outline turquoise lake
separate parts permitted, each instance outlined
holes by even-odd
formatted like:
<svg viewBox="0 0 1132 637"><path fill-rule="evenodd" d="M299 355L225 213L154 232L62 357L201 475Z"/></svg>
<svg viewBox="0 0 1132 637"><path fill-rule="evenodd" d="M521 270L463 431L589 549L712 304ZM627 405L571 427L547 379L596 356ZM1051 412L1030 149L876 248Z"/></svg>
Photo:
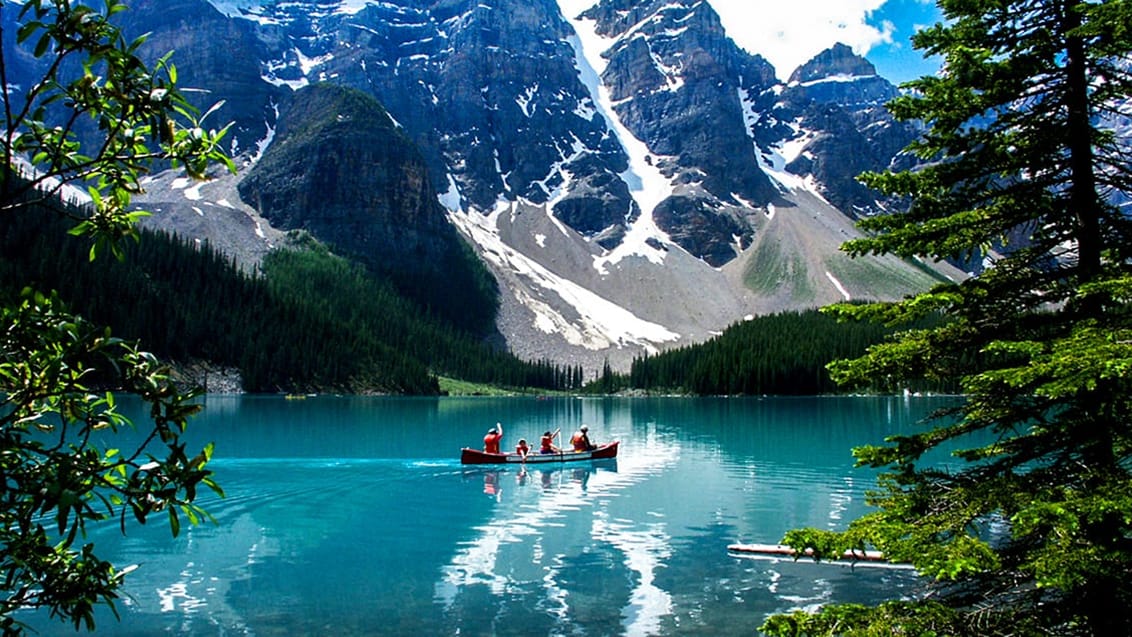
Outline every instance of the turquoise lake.
<svg viewBox="0 0 1132 637"><path fill-rule="evenodd" d="M213 468L228 497L200 500L218 521L184 529L174 540L167 525L133 526L121 537L116 523L89 532L100 556L119 565L135 564L117 622L108 612L100 615L97 634L118 635L753 635L767 615L835 600L865 602L915 593L918 583L912 571L735 557L726 548L735 542L776 543L791 527L841 528L866 509L864 493L873 486L873 473L853 467L851 447L922 429L921 419L944 399L904 398L585 399L569 398L400 398L208 396L204 413L191 422L190 447L216 442ZM595 442L622 441L618 459L576 465L490 468L460 466L459 448L481 445L484 432L498 421L504 425L506 449L561 426L564 437L585 422ZM32 624L45 635L75 635L70 625L33 618Z"/></svg>

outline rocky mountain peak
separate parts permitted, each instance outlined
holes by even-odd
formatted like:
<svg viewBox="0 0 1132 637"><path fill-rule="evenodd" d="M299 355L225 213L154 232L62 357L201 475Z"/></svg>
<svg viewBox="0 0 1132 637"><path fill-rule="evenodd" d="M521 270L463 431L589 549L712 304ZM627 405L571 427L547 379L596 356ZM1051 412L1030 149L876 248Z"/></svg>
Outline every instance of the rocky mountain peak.
<svg viewBox="0 0 1132 637"><path fill-rule="evenodd" d="M875 66L866 59L855 54L849 46L837 42L835 45L823 51L795 70L790 77L788 83L792 84L809 82L837 77L873 77L877 75Z"/></svg>
<svg viewBox="0 0 1132 637"><path fill-rule="evenodd" d="M775 84L773 68L763 58L743 52L725 33L717 13L707 2L652 0L643 3L628 0L604 0L582 14L574 26L580 31L591 27L595 36L585 43L599 48L604 65L600 78L609 91L611 113L630 134L646 146L651 164L659 170L669 192L652 210L657 227L683 249L717 267L732 260L753 237L753 228L745 217L751 208L771 202L777 191L759 167L745 113L744 96L762 94Z"/></svg>
<svg viewBox="0 0 1132 637"><path fill-rule="evenodd" d="M701 33L712 33L723 36L723 28L718 15L710 5L701 1L675 0L602 0L583 13L582 17L593 20L597 23L597 33L605 37L616 37L636 28L654 34L674 28L681 29L692 26L689 22L696 22L695 29Z"/></svg>
<svg viewBox="0 0 1132 637"><path fill-rule="evenodd" d="M626 157L602 118L597 116L590 91L580 82L572 48L566 41L571 32L554 0L453 0L425 3L408 0L372 3L352 13L338 12L329 53L310 64L305 76L355 87L376 97L422 150L436 183L450 209L490 212L503 202L525 201L551 208L567 226L599 241L621 236L635 209L626 184L616 176L626 168Z"/></svg>

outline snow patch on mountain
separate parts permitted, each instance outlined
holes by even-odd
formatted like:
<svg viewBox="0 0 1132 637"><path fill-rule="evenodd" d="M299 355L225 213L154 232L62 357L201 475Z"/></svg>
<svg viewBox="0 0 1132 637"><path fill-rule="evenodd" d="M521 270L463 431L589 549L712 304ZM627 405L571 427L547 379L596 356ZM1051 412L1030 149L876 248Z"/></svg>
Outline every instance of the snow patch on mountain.
<svg viewBox="0 0 1132 637"><path fill-rule="evenodd" d="M787 192L804 191L811 193L824 201L825 197L821 194L819 186L811 175L802 176L789 172L785 166L807 153L807 147L818 137L816 132L803 129L795 122L795 135L767 149L761 148L756 143L755 152L761 170L769 176L779 187ZM755 116L751 110L751 102L743 98L744 108L747 113L744 118L749 122L753 122Z"/></svg>
<svg viewBox="0 0 1132 637"><path fill-rule="evenodd" d="M171 185L172 189L179 190L183 192L185 198L191 201L202 201L201 188L204 182L190 179L191 178L183 177L174 180Z"/></svg>
<svg viewBox="0 0 1132 637"><path fill-rule="evenodd" d="M653 263L663 264L665 252L655 245L673 245L667 234L660 230L653 218L653 212L660 203L673 194L672 182L662 174L646 144L631 133L614 110L610 92L599 78L607 62L601 55L617 41L597 35L594 21L577 18L585 3L572 0L559 0L559 5L576 34L566 39L573 49L580 79L589 91L594 108L606 121L629 158L629 169L619 175L628 186L631 195L640 207L641 215L630 227L624 240L608 254L595 258L594 266L602 275L608 272L608 267L630 256L642 256Z"/></svg>
<svg viewBox="0 0 1132 637"><path fill-rule="evenodd" d="M770 153L758 152L757 154L761 168L774 182L787 192L796 192L800 191L809 193L825 202L829 203L827 199L823 196L819 185L812 175L801 176L786 171L782 155L773 149Z"/></svg>
<svg viewBox="0 0 1132 637"><path fill-rule="evenodd" d="M779 187L787 192L802 190L810 192L823 199L818 186L812 178L796 175L787 171L786 166L805 153L807 148L818 135L814 132L803 129L799 122L794 122L791 127L796 131L793 136L768 149L761 148L754 138L754 129L762 116L756 108L755 102L748 90L738 89L738 97L742 106L745 130L755 146L754 150L761 170L769 176ZM733 194L733 198L753 208L750 204ZM768 206L768 216L773 218L773 210Z"/></svg>
<svg viewBox="0 0 1132 637"><path fill-rule="evenodd" d="M252 11L259 8L261 4L260 0L209 0L210 4L224 15L230 17L245 17Z"/></svg>
<svg viewBox="0 0 1132 637"><path fill-rule="evenodd" d="M515 203L502 201L490 215L473 212L452 211L449 218L481 248L483 257L499 269L512 273L532 283L528 290L514 289L520 302L535 314L535 327L544 333L561 335L569 344L595 351L615 347L635 346L651 353L659 352L659 345L677 341L681 336L660 325L644 320L622 307L560 276L506 244L500 236L497 222L503 214L515 215ZM533 297L532 290L542 290L559 298L578 318L571 320L546 301Z"/></svg>
<svg viewBox="0 0 1132 637"><path fill-rule="evenodd" d="M547 209L551 210L568 195L572 183L574 179L574 173L567 167L579 160L584 156L593 152L571 131L572 140L568 153L559 147L559 153L560 159L552 165L546 176L540 181L535 182L547 196ZM559 184L553 189L549 188L548 184L555 180L559 180Z"/></svg>
<svg viewBox="0 0 1132 637"><path fill-rule="evenodd" d="M875 79L876 75L862 75L840 74L836 74L830 76L804 82L794 81L788 84L789 87L810 87L827 83L847 83L861 81L865 80L868 81Z"/></svg>
<svg viewBox="0 0 1132 637"><path fill-rule="evenodd" d="M256 11L262 8L263 0L208 0L216 9L228 17L239 17L258 20L263 16L256 15ZM346 15L354 15L368 6L378 6L385 3L369 0L338 0L333 12Z"/></svg>
<svg viewBox="0 0 1132 637"><path fill-rule="evenodd" d="M462 197L455 179L451 173L447 174L448 189L444 192L438 195L439 203L451 213L461 212L463 210Z"/></svg>
<svg viewBox="0 0 1132 637"><path fill-rule="evenodd" d="M852 301L852 297L843 284L830 272L826 270L825 275L831 282L846 301Z"/></svg>
<svg viewBox="0 0 1132 637"><path fill-rule="evenodd" d="M255 150L247 160L247 165L253 165L257 163L267 149L275 139L276 131L275 123L279 118L279 105L272 103L272 108L274 117L270 120L264 122L266 134L262 138L256 142Z"/></svg>
<svg viewBox="0 0 1132 637"><path fill-rule="evenodd" d="M91 204L92 200L88 192L70 182L60 182L56 177L44 177L44 172L35 167L24 157L16 155L11 158L18 174L27 179L38 179L42 180L38 188L43 193L49 196L56 197L70 204L80 206L87 206Z"/></svg>

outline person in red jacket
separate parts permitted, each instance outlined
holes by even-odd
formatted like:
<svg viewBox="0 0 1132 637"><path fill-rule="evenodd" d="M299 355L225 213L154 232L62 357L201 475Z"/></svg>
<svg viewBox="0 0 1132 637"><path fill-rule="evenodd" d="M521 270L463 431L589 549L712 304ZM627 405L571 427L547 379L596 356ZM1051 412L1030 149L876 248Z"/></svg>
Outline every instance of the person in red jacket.
<svg viewBox="0 0 1132 637"><path fill-rule="evenodd" d="M541 444L540 453L545 454L560 453L560 450L553 444L554 438L558 435L560 430L555 430L555 432L546 431L541 438Z"/></svg>
<svg viewBox="0 0 1132 637"><path fill-rule="evenodd" d="M516 453L522 457L525 461L525 459L529 453L530 449L525 439L520 439L518 444L516 448Z"/></svg>
<svg viewBox="0 0 1132 637"><path fill-rule="evenodd" d="M500 453L500 447L503 435L503 429L501 423L497 423L497 425L489 430L484 439L484 451L487 453Z"/></svg>

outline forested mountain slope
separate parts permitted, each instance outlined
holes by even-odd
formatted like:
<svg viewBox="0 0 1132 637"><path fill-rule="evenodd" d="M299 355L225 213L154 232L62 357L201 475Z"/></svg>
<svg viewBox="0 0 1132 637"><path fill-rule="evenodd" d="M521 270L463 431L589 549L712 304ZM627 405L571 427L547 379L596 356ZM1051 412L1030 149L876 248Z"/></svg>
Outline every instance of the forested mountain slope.
<svg viewBox="0 0 1132 637"><path fill-rule="evenodd" d="M88 261L89 242L66 234L73 221L47 209L37 214L0 216L0 294L14 298L24 286L56 291L73 310L95 322L112 327L114 336L140 340L143 347L185 368L199 364L238 370L245 391L262 392L338 391L364 393L438 394L437 374L504 386L566 389L581 383L580 369L558 368L547 362L526 363L484 344L481 340L433 315L357 264L332 254L312 239L297 232L294 246L273 250L262 260L262 274L247 274L230 258L208 246L161 233L144 232L140 243L125 243L125 259Z"/></svg>

